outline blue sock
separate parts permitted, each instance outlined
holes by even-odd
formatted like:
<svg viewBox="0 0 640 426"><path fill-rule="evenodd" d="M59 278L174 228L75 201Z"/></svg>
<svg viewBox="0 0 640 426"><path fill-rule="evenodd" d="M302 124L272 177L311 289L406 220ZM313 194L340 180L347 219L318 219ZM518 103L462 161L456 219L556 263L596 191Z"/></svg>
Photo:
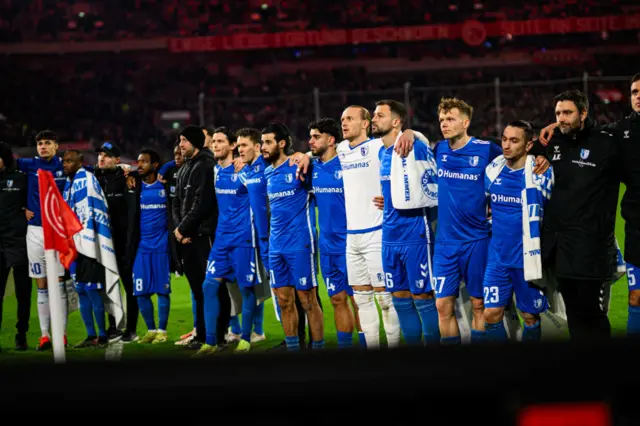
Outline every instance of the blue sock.
<svg viewBox="0 0 640 426"><path fill-rule="evenodd" d="M235 315L230 318L230 324L231 332L234 334L238 335L242 333L242 328L240 322L239 316Z"/></svg>
<svg viewBox="0 0 640 426"><path fill-rule="evenodd" d="M217 345L217 321L220 309L220 306L218 296L218 290L221 282L211 278L210 279L206 279L203 285L204 299L204 310L206 333L206 344L214 346Z"/></svg>
<svg viewBox="0 0 640 426"><path fill-rule="evenodd" d="M482 331L471 329L471 343L480 343L486 340L486 331Z"/></svg>
<svg viewBox="0 0 640 426"><path fill-rule="evenodd" d="M337 335L338 345L339 348L347 348L352 346L352 333L337 331Z"/></svg>
<svg viewBox="0 0 640 426"><path fill-rule="evenodd" d="M157 296L159 323L159 330L167 330L169 314L170 310L170 294L158 294Z"/></svg>
<svg viewBox="0 0 640 426"><path fill-rule="evenodd" d="M96 336L93 314L93 310L91 301L85 289L77 291L79 299L79 308L81 316L87 332L87 336Z"/></svg>
<svg viewBox="0 0 640 426"><path fill-rule="evenodd" d="M441 337L440 341L442 345L457 345L461 344L461 336L450 336L448 337Z"/></svg>
<svg viewBox="0 0 640 426"><path fill-rule="evenodd" d="M633 337L635 338L640 337L640 306L629 306L628 308L627 337Z"/></svg>
<svg viewBox="0 0 640 426"><path fill-rule="evenodd" d="M106 329L105 310L104 301L100 292L98 291L93 291L89 290L91 291L87 291L88 297L90 298L92 306L92 310L98 329L98 336L103 337L107 336Z"/></svg>
<svg viewBox="0 0 640 426"><path fill-rule="evenodd" d="M255 311L257 307L256 304L257 299L256 298L253 287L245 287L241 289L242 293L243 302L242 307L242 339L248 342L252 341L251 340L251 336L253 328Z"/></svg>
<svg viewBox="0 0 640 426"><path fill-rule="evenodd" d="M541 324L539 320L534 324L530 326L525 324L523 333L522 337L522 341L540 341L541 337Z"/></svg>
<svg viewBox="0 0 640 426"><path fill-rule="evenodd" d="M265 334L264 333L263 325L264 321L264 302L263 302L256 306L254 313L254 318L253 322L254 328L254 332L259 335Z"/></svg>
<svg viewBox="0 0 640 426"><path fill-rule="evenodd" d="M325 339L318 341L312 341L312 350L322 349L325 348Z"/></svg>
<svg viewBox="0 0 640 426"><path fill-rule="evenodd" d="M506 332L503 321L499 321L498 323L493 324L485 323L485 340L492 342L507 342L508 338ZM477 331L476 330L472 330L472 333Z"/></svg>
<svg viewBox="0 0 640 426"><path fill-rule="evenodd" d="M412 297L406 298L401 298L393 296L392 298L394 306L398 315L401 329L406 345L419 345L421 341L422 331L422 324Z"/></svg>
<svg viewBox="0 0 640 426"><path fill-rule="evenodd" d="M155 323L154 310L153 303L149 295L142 295L138 297L138 304L140 312L146 325L149 330L156 330Z"/></svg>
<svg viewBox="0 0 640 426"><path fill-rule="evenodd" d="M358 335L359 339L359 343L362 348L366 348L367 346L366 342L365 333L363 332L359 332Z"/></svg>
<svg viewBox="0 0 640 426"><path fill-rule="evenodd" d="M422 322L422 331L426 344L438 344L440 340L439 320L436 306L435 299L415 299L414 302Z"/></svg>
<svg viewBox="0 0 640 426"><path fill-rule="evenodd" d="M191 293L192 308L193 322L193 326L194 330L196 328L197 320L197 311L196 307L197 305L194 294L192 291Z"/></svg>
<svg viewBox="0 0 640 426"><path fill-rule="evenodd" d="M285 340L287 349L289 351L299 351L300 349L299 338L298 336L294 336L288 337L290 336L285 336Z"/></svg>

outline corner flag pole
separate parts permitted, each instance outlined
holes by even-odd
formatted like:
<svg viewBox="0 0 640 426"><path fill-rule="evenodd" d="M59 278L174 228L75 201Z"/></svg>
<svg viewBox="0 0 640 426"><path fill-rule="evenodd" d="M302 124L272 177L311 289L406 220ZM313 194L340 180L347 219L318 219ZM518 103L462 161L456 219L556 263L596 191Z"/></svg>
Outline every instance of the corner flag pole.
<svg viewBox="0 0 640 426"><path fill-rule="evenodd" d="M58 280L60 264L68 269L77 256L77 251L72 237L82 230L82 225L75 214L66 203L59 190L51 173L40 169L38 173L38 179L45 253L47 281L51 319L52 343L55 363L62 363L66 362L64 343L64 322L61 295L62 290Z"/></svg>
<svg viewBox="0 0 640 426"><path fill-rule="evenodd" d="M64 340L63 313L62 309L61 292L60 284L58 281L59 270L58 269L59 262L57 252L52 249L46 249L45 252L47 283L49 295L49 302L51 318L51 323L52 341L54 360L57 363L66 363L66 358Z"/></svg>

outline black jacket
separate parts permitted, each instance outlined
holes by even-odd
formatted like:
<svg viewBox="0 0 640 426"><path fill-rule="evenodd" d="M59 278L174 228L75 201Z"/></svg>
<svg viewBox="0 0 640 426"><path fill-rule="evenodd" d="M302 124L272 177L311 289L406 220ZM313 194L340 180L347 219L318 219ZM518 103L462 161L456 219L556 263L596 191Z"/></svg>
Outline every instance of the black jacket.
<svg viewBox="0 0 640 426"><path fill-rule="evenodd" d="M133 270L133 266L140 240L140 198L142 183L141 178L136 176L136 186L132 189L127 189L125 196L125 201L127 210L126 214L126 218L129 224L129 230L126 241L126 259L125 264L129 272ZM170 267L172 272L182 273L181 264L177 255L175 238L172 233L171 212L167 205L167 226L170 257L171 262ZM168 195L168 185L164 184L165 190Z"/></svg>
<svg viewBox="0 0 640 426"><path fill-rule="evenodd" d="M192 159L186 160L183 166L178 171L176 190L177 196L173 205L173 217L174 225L184 237L194 237L198 235L214 236L217 223L218 209L215 191L214 174L215 160L210 150L205 148L201 150Z"/></svg>
<svg viewBox="0 0 640 426"><path fill-rule="evenodd" d="M4 256L7 266L21 265L27 262L26 240L27 226L27 222L25 216L25 211L27 200L27 179L26 175L16 169L10 169L4 168L0 173L0 255Z"/></svg>
<svg viewBox="0 0 640 426"><path fill-rule="evenodd" d="M107 201L116 258L119 264L125 260L126 246L128 231L127 208L125 201L125 193L127 189L126 182L126 178L124 172L119 166L114 169L108 170L95 168L94 173L99 182Z"/></svg>
<svg viewBox="0 0 640 426"><path fill-rule="evenodd" d="M169 198L168 199L170 211L173 212L173 204L177 197L177 179L180 168L176 166L174 166L167 170L166 174L164 177L168 191ZM172 217L171 221L172 229L172 233L175 228Z"/></svg>
<svg viewBox="0 0 640 426"><path fill-rule="evenodd" d="M556 277L587 280L609 280L613 274L616 260L615 241L615 225L620 182L619 166L620 155L614 135L610 130L597 126L589 118L575 139L556 132L547 147L547 154L554 169L555 183L550 200L547 206L543 223L542 244L543 265L556 268Z"/></svg>

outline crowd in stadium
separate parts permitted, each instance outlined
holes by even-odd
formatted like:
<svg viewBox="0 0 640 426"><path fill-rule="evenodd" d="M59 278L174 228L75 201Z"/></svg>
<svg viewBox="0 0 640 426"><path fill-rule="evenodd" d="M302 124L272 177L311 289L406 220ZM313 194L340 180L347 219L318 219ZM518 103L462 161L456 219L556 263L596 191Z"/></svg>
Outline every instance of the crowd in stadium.
<svg viewBox="0 0 640 426"><path fill-rule="evenodd" d="M507 3L491 0L467 2L424 0L401 1L397 0L378 0L373 2L309 1L284 0L280 1L234 1L124 0L104 2L57 1L37 0L4 0L0 5L0 41L33 41L107 39L121 39L160 36L186 36L224 34L233 31L282 31L288 29L306 29L368 27L391 25L418 25L462 22L466 19L492 20L505 19L519 20L550 17L559 18L573 16L596 16L622 12L627 13L637 6L632 0L558 0L544 4L516 1Z"/></svg>

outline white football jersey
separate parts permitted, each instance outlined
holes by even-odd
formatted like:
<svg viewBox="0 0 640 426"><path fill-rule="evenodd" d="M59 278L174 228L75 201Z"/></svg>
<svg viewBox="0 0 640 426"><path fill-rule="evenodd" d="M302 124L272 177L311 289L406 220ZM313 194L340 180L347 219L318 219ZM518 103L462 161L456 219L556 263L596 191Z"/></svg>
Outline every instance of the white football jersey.
<svg viewBox="0 0 640 426"><path fill-rule="evenodd" d="M378 138L368 140L352 148L347 140L338 144L337 151L343 172L343 179L348 233L358 233L374 231L382 227L383 211L378 209L373 203L373 197L381 196L380 171L380 162L379 153L383 146L382 140Z"/></svg>

